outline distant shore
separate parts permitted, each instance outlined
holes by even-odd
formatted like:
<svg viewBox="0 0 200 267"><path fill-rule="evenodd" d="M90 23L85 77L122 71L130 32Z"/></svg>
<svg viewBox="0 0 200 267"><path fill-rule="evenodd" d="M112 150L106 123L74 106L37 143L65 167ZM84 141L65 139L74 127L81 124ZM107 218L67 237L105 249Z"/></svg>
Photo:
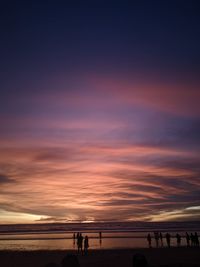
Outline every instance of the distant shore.
<svg viewBox="0 0 200 267"><path fill-rule="evenodd" d="M88 256L82 255L78 255L79 262L81 267L111 267L109 266L118 267L132 267L132 258L135 253L141 253L145 255L150 266L156 266L191 267L195 267L200 266L200 248L188 248L184 247L176 248L174 247L169 249L167 248L138 249L100 250L89 250ZM64 256L69 253L77 255L77 251L73 250L55 250L51 251L47 250L29 251L13 251L5 250L0 252L0 266L5 267L41 267L50 262L55 262L59 264Z"/></svg>

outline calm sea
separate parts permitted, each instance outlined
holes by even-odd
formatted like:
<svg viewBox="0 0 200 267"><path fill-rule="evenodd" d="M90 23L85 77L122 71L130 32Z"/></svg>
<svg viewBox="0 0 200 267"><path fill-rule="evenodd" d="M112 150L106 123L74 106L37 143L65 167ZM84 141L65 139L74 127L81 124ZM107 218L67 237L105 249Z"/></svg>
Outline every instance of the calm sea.
<svg viewBox="0 0 200 267"><path fill-rule="evenodd" d="M177 232L181 234L182 238L181 246L185 246L185 233L186 231L190 233L195 231L200 235L200 222L158 222L160 223L152 222L130 222L116 223L110 222L112 223L90 223L44 224L9 225L0 225L0 250L39 250L76 249L76 243L73 237L73 233L82 232L83 236L88 235L89 239L89 244L91 249L103 249L132 248L147 247L148 245L146 239L147 233L151 233L153 238L154 231L162 232L164 237L166 232L172 233L172 245L176 246L176 240L175 236ZM102 239L99 238L99 232L102 232ZM154 238L151 245L155 246ZM164 240L164 247L165 245L165 238Z"/></svg>

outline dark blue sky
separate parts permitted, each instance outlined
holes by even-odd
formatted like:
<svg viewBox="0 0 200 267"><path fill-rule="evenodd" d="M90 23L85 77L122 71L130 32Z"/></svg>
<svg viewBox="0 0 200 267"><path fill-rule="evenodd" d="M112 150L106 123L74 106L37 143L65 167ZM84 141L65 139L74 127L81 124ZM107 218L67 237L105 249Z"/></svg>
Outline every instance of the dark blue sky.
<svg viewBox="0 0 200 267"><path fill-rule="evenodd" d="M200 43L200 32L199 5L198 1L139 1L131 3L124 1L97 1L74 3L51 1L32 1L25 2L19 1L12 2L1 5L1 57L3 69L6 75L13 72L18 74L27 72L30 76L30 72L35 72L37 78L44 73L63 71L82 71L83 68L89 71L95 70L102 72L124 72L143 71L148 73L150 70L165 77L168 72L168 78L172 76L191 75L198 76L200 57L199 47Z"/></svg>

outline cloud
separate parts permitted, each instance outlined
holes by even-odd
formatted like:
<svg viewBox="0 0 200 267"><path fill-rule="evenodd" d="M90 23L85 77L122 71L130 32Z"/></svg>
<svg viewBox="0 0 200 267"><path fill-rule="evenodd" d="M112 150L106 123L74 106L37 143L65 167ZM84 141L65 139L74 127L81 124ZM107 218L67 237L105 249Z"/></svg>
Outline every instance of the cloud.
<svg viewBox="0 0 200 267"><path fill-rule="evenodd" d="M147 84L136 84L122 81L118 83L107 80L89 80L85 93L71 90L52 90L46 95L36 93L32 100L23 95L20 101L29 101L31 111L21 113L17 110L14 116L10 110L3 117L0 135L0 167L2 173L0 177L0 206L7 212L14 212L20 214L32 214L39 220L50 218L55 221L84 221L90 218L97 220L153 220L159 216L165 218L164 213L181 210L200 205L198 195L200 169L199 160L199 137L200 133L198 112L187 112L187 108L193 109L191 102L182 113L182 108L188 94L187 89L183 87L183 102L179 103L182 87L170 88L163 87L160 91L158 85L154 88L151 83L147 92ZM198 96L198 92L193 88L190 98ZM197 214L191 210L190 214L184 211L185 216L190 217ZM170 98L173 98L174 107L170 111ZM16 100L16 109L18 104Z"/></svg>
<svg viewBox="0 0 200 267"><path fill-rule="evenodd" d="M0 174L0 184L9 184L14 182L15 181L10 178L11 177L6 176L8 175Z"/></svg>
<svg viewBox="0 0 200 267"><path fill-rule="evenodd" d="M154 220L154 214L156 219L158 214L163 214L172 210L181 210L190 206L199 206L199 175L199 162L200 161L188 158L180 153L175 152L176 157L176 161L169 161L170 155L174 155L174 150L170 150L146 147L129 147L121 145L117 147L97 146L87 144L87 146L81 147L74 147L74 150L62 148L58 149L49 148L45 149L35 149L26 154L26 161L24 161L24 153L28 151L20 150L18 161L15 167L14 176L16 181L15 186L5 186L0 189L0 199L1 207L9 211L21 213L31 214L45 218L53 218L54 221L64 220L69 221L85 221L89 217L93 216L94 220L121 220L123 215L123 220L140 219ZM81 155L81 161L77 161L80 153ZM12 153L11 152L7 155L10 159ZM184 161L189 164L184 167ZM138 152L133 156L135 149ZM13 155L14 160L17 151ZM72 158L68 157L71 152ZM158 160L155 160L155 154ZM147 160L145 155L148 155Z"/></svg>
<svg viewBox="0 0 200 267"><path fill-rule="evenodd" d="M162 211L157 213L157 214L153 216L149 216L148 219L151 221L164 221L162 220L171 221L175 220L178 221L184 221L191 220L189 221L195 220L199 217L200 213L199 209L195 209L195 212L191 212L190 207L188 208L186 208L174 210L162 212Z"/></svg>

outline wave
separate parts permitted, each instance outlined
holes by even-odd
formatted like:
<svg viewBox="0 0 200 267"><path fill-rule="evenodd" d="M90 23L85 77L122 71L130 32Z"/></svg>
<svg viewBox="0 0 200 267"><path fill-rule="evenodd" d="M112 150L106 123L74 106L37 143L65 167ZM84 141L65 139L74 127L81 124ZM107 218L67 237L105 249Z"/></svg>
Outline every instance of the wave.
<svg viewBox="0 0 200 267"><path fill-rule="evenodd" d="M5 225L0 225L0 234L12 234L17 233L21 234L34 233L40 234L45 233L51 234L56 233L62 233L85 232L100 232L98 231L105 232L151 232L155 231L164 232L171 231L169 232L184 231L200 231L200 224L199 220L194 222L117 222L95 223L56 223L46 224L27 224Z"/></svg>

